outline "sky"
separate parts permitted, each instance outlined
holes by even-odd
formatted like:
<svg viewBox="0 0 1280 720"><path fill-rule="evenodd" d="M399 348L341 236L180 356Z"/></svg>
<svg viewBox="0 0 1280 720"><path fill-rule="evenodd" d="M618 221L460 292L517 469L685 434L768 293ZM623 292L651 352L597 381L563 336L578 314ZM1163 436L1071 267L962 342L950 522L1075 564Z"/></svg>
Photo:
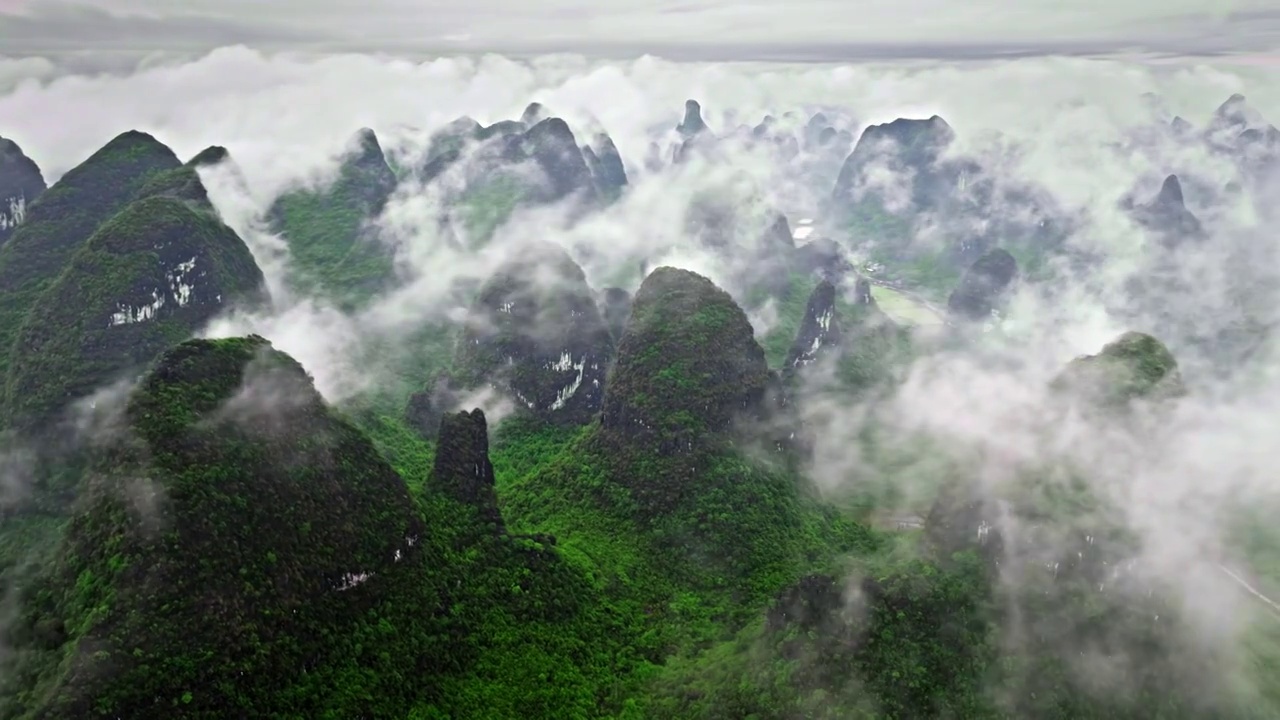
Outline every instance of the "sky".
<svg viewBox="0 0 1280 720"><path fill-rule="evenodd" d="M1280 46L1280 9L1274 0L1013 0L795 0L789 2L702 0L546 0L534 3L523 0L364 0L360 2L317 0L0 0L0 45L9 56L162 51L202 51L234 43L269 49L377 50L412 53L565 51L604 55L657 54L705 59L736 59L772 57L838 59L872 55L995 55L1011 53L1062 54L1138 49L1174 53L1260 52Z"/></svg>

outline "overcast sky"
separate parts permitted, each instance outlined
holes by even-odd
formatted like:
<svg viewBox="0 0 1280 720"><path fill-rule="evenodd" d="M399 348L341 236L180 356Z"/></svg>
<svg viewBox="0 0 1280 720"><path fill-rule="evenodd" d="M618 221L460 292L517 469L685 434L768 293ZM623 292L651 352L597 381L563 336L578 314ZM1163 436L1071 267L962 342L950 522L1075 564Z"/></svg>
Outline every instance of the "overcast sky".
<svg viewBox="0 0 1280 720"><path fill-rule="evenodd" d="M1139 48L1181 53L1266 51L1280 46L1280 6L1273 0L875 0L429 0L0 0L0 47L6 55L54 55L71 52L204 50L233 43L264 48L382 50L397 52L509 51L650 52L724 54L736 57L813 54L829 58L870 52L866 46L912 47L957 46L959 52L1081 52Z"/></svg>

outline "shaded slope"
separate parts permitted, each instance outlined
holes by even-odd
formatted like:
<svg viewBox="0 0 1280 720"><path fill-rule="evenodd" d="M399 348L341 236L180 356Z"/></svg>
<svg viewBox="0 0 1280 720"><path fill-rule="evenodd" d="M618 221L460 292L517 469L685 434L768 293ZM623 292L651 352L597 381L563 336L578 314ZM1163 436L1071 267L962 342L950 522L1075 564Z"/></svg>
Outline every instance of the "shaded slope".
<svg viewBox="0 0 1280 720"><path fill-rule="evenodd" d="M160 194L131 204L106 223L74 254L62 275L44 292L19 331L6 385L6 412L10 424L25 428L45 422L60 409L124 374L141 369L166 348L191 336L221 310L237 302L262 300L264 279L245 243L213 214L172 195ZM195 173L184 168L170 173Z"/></svg>
<svg viewBox="0 0 1280 720"><path fill-rule="evenodd" d="M453 386L465 391L488 385L514 400L518 407L556 423L585 424L600 410L605 377L614 353L614 343L580 267L558 246L536 243L519 249L482 287L469 312L465 330L458 343L452 371Z"/></svg>
<svg viewBox="0 0 1280 720"><path fill-rule="evenodd" d="M643 282L634 299L627 327L619 346L618 360L605 396L602 421L603 429L634 444L648 445L662 454L690 451L690 443L701 436L727 430L736 415L752 412L765 392L768 374L763 352L754 339L750 321L730 296L707 279L692 272L663 266L653 271Z"/></svg>
<svg viewBox="0 0 1280 720"><path fill-rule="evenodd" d="M13 342L22 323L46 290L64 270L72 256L104 222L124 208L156 174L180 167L181 163L170 150L150 135L131 131L118 136L80 165L68 172L27 209L25 222L0 249L0 373L7 374Z"/></svg>
<svg viewBox="0 0 1280 720"><path fill-rule="evenodd" d="M332 674L345 649L333 632L354 633L377 593L395 582L392 576L414 562L414 545L422 533L404 485L357 430L329 413L301 367L259 338L188 342L167 353L130 399L121 437L95 461L82 508L75 515L56 563L37 592L18 634L32 652L16 677L22 691L5 716L106 717L169 717L179 706L184 717L317 713L322 707L297 689Z"/></svg>
<svg viewBox="0 0 1280 720"><path fill-rule="evenodd" d="M46 188L45 180L37 164L26 156L15 141L0 137L0 244L4 243L25 218L27 207L35 201Z"/></svg>
<svg viewBox="0 0 1280 720"><path fill-rule="evenodd" d="M1018 274L1017 262L1007 251L997 248L984 254L971 265L962 277L958 285L948 298L948 309L954 317L968 321L981 321L991 318L994 311L999 310L1008 291Z"/></svg>
<svg viewBox="0 0 1280 720"><path fill-rule="evenodd" d="M284 195L273 204L269 216L274 230L283 234L288 242L292 264L291 282L304 291L324 294L348 306L359 305L392 280L394 267L391 250L381 245L367 224L379 215L397 185L397 179L387 163L374 131L366 128L356 133L331 185L319 191L301 190Z"/></svg>
<svg viewBox="0 0 1280 720"><path fill-rule="evenodd" d="M1185 241L1203 240L1205 236L1204 228L1197 217L1186 207L1181 183L1176 175L1169 175L1164 180L1160 190L1152 200L1133 208L1133 214L1140 224L1158 235L1161 241L1168 246L1175 246Z"/></svg>

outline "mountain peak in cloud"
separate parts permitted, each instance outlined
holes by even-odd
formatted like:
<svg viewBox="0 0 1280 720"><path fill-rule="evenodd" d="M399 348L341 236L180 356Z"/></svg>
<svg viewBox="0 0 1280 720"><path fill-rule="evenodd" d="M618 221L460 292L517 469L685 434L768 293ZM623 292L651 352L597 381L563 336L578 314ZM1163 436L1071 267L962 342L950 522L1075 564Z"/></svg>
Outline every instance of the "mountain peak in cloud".
<svg viewBox="0 0 1280 720"><path fill-rule="evenodd" d="M525 127L530 127L547 118L547 113L544 106L540 103L535 101L530 103L524 110L519 120Z"/></svg>
<svg viewBox="0 0 1280 720"><path fill-rule="evenodd" d="M692 137L709 129L702 117L700 104L697 100L689 99L685 101L685 112L682 121L677 128L678 133L686 137Z"/></svg>
<svg viewBox="0 0 1280 720"><path fill-rule="evenodd" d="M1171 174L1165 179L1154 203L1163 207L1176 208L1180 209L1185 207L1185 205L1182 187L1177 175Z"/></svg>
<svg viewBox="0 0 1280 720"><path fill-rule="evenodd" d="M216 165L230 158L230 154L226 147L215 145L203 150L189 160L187 164L192 167L203 167Z"/></svg>

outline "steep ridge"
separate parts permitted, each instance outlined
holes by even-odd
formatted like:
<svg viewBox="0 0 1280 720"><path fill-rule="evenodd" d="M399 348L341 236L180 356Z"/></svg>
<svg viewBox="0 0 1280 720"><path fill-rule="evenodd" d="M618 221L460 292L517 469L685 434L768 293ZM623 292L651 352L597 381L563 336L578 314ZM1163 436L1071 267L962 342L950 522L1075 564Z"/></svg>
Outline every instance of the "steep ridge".
<svg viewBox="0 0 1280 720"><path fill-rule="evenodd" d="M601 408L605 378L614 355L614 343L581 268L558 246L534 242L515 251L482 287L469 312L462 335L459 339L450 375L451 386L461 393L488 386L509 398L520 408L551 422L575 425L588 423Z"/></svg>
<svg viewBox="0 0 1280 720"><path fill-rule="evenodd" d="M187 175L178 196L160 192L131 204L101 226L73 256L59 278L46 289L18 332L6 384L6 413L10 426L28 430L47 422L66 405L123 376L142 369L170 345L190 337L218 313L237 303L259 303L265 299L264 279L245 243L215 215L212 209L181 198L194 186L200 190L194 195L203 199L203 188L190 168L181 168L156 177Z"/></svg>
<svg viewBox="0 0 1280 720"><path fill-rule="evenodd" d="M273 230L283 234L288 244L292 264L290 281L301 291L329 296L347 307L359 306L394 280L392 251L380 244L370 224L381 212L397 185L396 176L387 163L377 136L371 129L363 128L351 138L332 184L318 191L303 189L286 194L276 200L268 214Z"/></svg>
<svg viewBox="0 0 1280 720"><path fill-rule="evenodd" d="M694 439L728 429L736 415L752 412L764 393L768 375L764 357L745 315L729 295L705 278L689 271L661 266L644 280L634 299L630 319L618 349L618 359L604 398L602 425L605 431L633 443L646 443L662 454L677 454L691 450Z"/></svg>
<svg viewBox="0 0 1280 720"><path fill-rule="evenodd" d="M34 202L46 189L44 177L35 162L28 158L14 141L0 137L0 245L7 241L17 227L25 219L27 207Z"/></svg>
<svg viewBox="0 0 1280 720"><path fill-rule="evenodd" d="M27 315L66 267L73 255L101 225L138 197L140 191L157 174L180 167L181 163L169 148L145 133L130 131L115 138L85 161L71 170L27 208L25 221L0 249L0 373L8 374L14 340Z"/></svg>
<svg viewBox="0 0 1280 720"><path fill-rule="evenodd" d="M317 712L321 709L296 691L314 680L300 669L331 679L346 647L332 645L331 632L355 633L378 594L397 581L391 577L419 561L415 547L424 531L402 482L357 430L327 410L300 366L260 338L189 341L168 352L131 397L117 441L99 454L55 565L35 594L18 634L31 651L19 662L17 699L4 716L91 716L164 717L180 706L185 717L210 717L247 712Z"/></svg>

